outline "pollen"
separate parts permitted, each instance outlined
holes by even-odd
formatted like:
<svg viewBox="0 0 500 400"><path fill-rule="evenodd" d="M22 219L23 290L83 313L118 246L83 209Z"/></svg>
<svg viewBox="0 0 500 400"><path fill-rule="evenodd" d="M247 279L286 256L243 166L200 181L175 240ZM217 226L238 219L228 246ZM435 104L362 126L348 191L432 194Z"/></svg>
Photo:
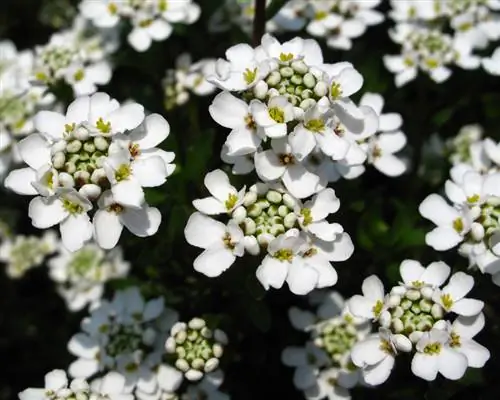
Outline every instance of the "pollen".
<svg viewBox="0 0 500 400"><path fill-rule="evenodd" d="M247 67L243 73L243 75L244 79L247 84L248 85L252 84L255 80L257 76L257 68L255 68L252 70L248 68Z"/></svg>
<svg viewBox="0 0 500 400"><path fill-rule="evenodd" d="M82 81L85 75L84 71L81 69L80 69L76 71L73 77L76 82Z"/></svg>
<svg viewBox="0 0 500 400"><path fill-rule="evenodd" d="M71 214L79 214L83 213L84 209L83 208L80 204L72 202L71 201L67 199L63 199L62 201L63 205L63 208L69 212Z"/></svg>
<svg viewBox="0 0 500 400"><path fill-rule="evenodd" d="M285 119L283 110L277 107L273 107L269 109L269 115L275 122L280 123L284 123Z"/></svg>
<svg viewBox="0 0 500 400"><path fill-rule="evenodd" d="M339 83L333 82L331 86L330 91L331 96L333 99L337 99L341 97L342 93L342 90Z"/></svg>
<svg viewBox="0 0 500 400"><path fill-rule="evenodd" d="M294 164L295 160L292 154L281 154L279 157L280 163L283 165L289 165Z"/></svg>
<svg viewBox="0 0 500 400"><path fill-rule="evenodd" d="M305 124L305 128L309 130L314 132L319 133L323 132L325 125L324 121L320 119L312 119Z"/></svg>
<svg viewBox="0 0 500 400"><path fill-rule="evenodd" d="M108 4L108 10L111 15L116 15L118 11L118 8L116 4L112 2Z"/></svg>
<svg viewBox="0 0 500 400"><path fill-rule="evenodd" d="M328 13L324 11L319 11L315 13L314 19L317 20L321 20L325 19L328 15Z"/></svg>
<svg viewBox="0 0 500 400"><path fill-rule="evenodd" d="M311 213L311 209L307 208L303 208L300 210L300 214L304 217L303 224L305 226L306 226L312 223L313 219Z"/></svg>
<svg viewBox="0 0 500 400"><path fill-rule="evenodd" d="M437 342L429 344L425 347L423 352L428 355L436 355L440 354L442 346L441 343Z"/></svg>
<svg viewBox="0 0 500 400"><path fill-rule="evenodd" d="M292 53L281 53L279 57L281 62L287 62L291 61L294 57Z"/></svg>
<svg viewBox="0 0 500 400"><path fill-rule="evenodd" d="M231 250L232 250L235 248L235 244L232 241L231 235L227 232L226 232L222 239L225 246L227 248Z"/></svg>
<svg viewBox="0 0 500 400"><path fill-rule="evenodd" d="M124 207L119 204L115 203L114 203L107 207L107 211L109 212L113 212L117 214L119 214L123 212L124 211Z"/></svg>
<svg viewBox="0 0 500 400"><path fill-rule="evenodd" d="M234 208L238 200L238 196L234 194L230 194L225 202L225 206L228 211L229 211Z"/></svg>
<svg viewBox="0 0 500 400"><path fill-rule="evenodd" d="M129 148L130 156L134 159L140 155L141 153L140 147L139 144L133 143L132 142L129 146Z"/></svg>
<svg viewBox="0 0 500 400"><path fill-rule="evenodd" d="M372 311L376 317L379 317L382 311L384 303L380 300L379 299L373 307L372 306Z"/></svg>
<svg viewBox="0 0 500 400"><path fill-rule="evenodd" d="M274 258L275 258L281 261L285 261L290 262L293 260L293 253L291 249L280 249L274 254Z"/></svg>
<svg viewBox="0 0 500 400"><path fill-rule="evenodd" d="M110 133L111 131L111 123L109 122L104 122L103 118L101 117L97 120L96 125L97 128L100 132L105 133Z"/></svg>
<svg viewBox="0 0 500 400"><path fill-rule="evenodd" d="M74 124L76 123L73 123L69 124L65 124L65 133L69 134L70 133L73 131L74 131L76 125Z"/></svg>
<svg viewBox="0 0 500 400"><path fill-rule="evenodd" d="M480 200L480 196L478 194L474 194L474 195L467 197L467 202L470 203L476 203Z"/></svg>
<svg viewBox="0 0 500 400"><path fill-rule="evenodd" d="M463 222L461 218L458 218L453 221L453 228L454 228L456 232L460 233L463 231L464 227L464 226Z"/></svg>
<svg viewBox="0 0 500 400"><path fill-rule="evenodd" d="M131 175L131 170L130 166L126 164L123 164L119 166L119 167L115 172L115 177L118 182L125 180Z"/></svg>
<svg viewBox="0 0 500 400"><path fill-rule="evenodd" d="M452 307L454 303L452 298L450 294L445 294L441 296L441 300L444 308L448 310Z"/></svg>
<svg viewBox="0 0 500 400"><path fill-rule="evenodd" d="M245 123L247 128L251 130L256 130L256 124L251 114L248 114L244 119Z"/></svg>

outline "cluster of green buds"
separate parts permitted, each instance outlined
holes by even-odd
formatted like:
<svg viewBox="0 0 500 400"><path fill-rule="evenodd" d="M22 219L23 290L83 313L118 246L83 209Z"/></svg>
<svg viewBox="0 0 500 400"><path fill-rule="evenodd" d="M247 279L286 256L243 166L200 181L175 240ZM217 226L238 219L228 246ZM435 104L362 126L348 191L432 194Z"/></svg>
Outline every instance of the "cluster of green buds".
<svg viewBox="0 0 500 400"><path fill-rule="evenodd" d="M6 239L0 246L0 263L5 263L7 267L6 271L9 277L16 279L22 277L29 270L42 264L46 256L52 254L56 248L57 239L54 231L49 231L41 237L20 235Z"/></svg>
<svg viewBox="0 0 500 400"><path fill-rule="evenodd" d="M363 339L366 335L366 331L360 331L354 322L353 317L348 314L344 314L319 323L314 327L313 334L314 344L325 351L328 355L333 365L342 368L350 368L351 364L349 355L354 344Z"/></svg>
<svg viewBox="0 0 500 400"><path fill-rule="evenodd" d="M303 60L293 60L293 55L282 53L276 67L266 78L259 82L251 89L244 94L244 98L248 100L255 98L263 101L271 97L281 95L287 97L289 102L293 105L306 110L314 106L320 98L328 95L329 89L329 82L325 79L325 75L320 69L310 68ZM248 70L245 75L246 81L251 83L255 77L255 72Z"/></svg>
<svg viewBox="0 0 500 400"><path fill-rule="evenodd" d="M170 110L176 107L184 104L188 101L190 96L189 93L179 77L179 72L173 69L169 69L171 70L167 70L166 75L163 81L164 95L164 106L166 110ZM180 74L186 74L183 70Z"/></svg>
<svg viewBox="0 0 500 400"><path fill-rule="evenodd" d="M148 343L144 343L144 336L146 336L142 324L136 323L125 325L118 321L114 321L110 324L105 326L105 333L108 338L107 344L105 346L106 355L110 363L109 368L115 367L116 359L119 356L125 354L134 354L134 357L142 358L143 348ZM132 370L133 366L126 366L127 369Z"/></svg>
<svg viewBox="0 0 500 400"><path fill-rule="evenodd" d="M406 39L403 44L404 49L410 51L410 53L417 53L420 59L420 66L425 70L432 70L442 65L446 65L452 63L456 60L457 55L452 45L452 37L439 30L422 29L414 30Z"/></svg>
<svg viewBox="0 0 500 400"><path fill-rule="evenodd" d="M91 133L87 127L82 125L68 124L65 127L64 138L53 145L51 150L52 158L52 166L57 172L59 185L65 187L74 188L82 194L92 200L98 198L102 192L109 187L109 181L107 180L106 173L103 167L103 162L108 153L108 148L112 140L104 134L110 128L103 122L98 121L97 124L99 131Z"/></svg>
<svg viewBox="0 0 500 400"><path fill-rule="evenodd" d="M297 214L294 211L298 204L297 200L281 188L272 189L264 184L258 184L251 187L244 197L243 203L232 212L232 218L241 228L247 237L254 237L254 246L248 246L247 251L254 255L259 255L261 247L265 249L272 240L291 229L299 227Z"/></svg>
<svg viewBox="0 0 500 400"><path fill-rule="evenodd" d="M467 125L462 127L456 136L448 140L445 145L445 150L450 162L454 164L462 162L467 163L471 163L471 145L481 140L483 132L482 128L478 125Z"/></svg>
<svg viewBox="0 0 500 400"><path fill-rule="evenodd" d="M69 46L56 44L49 44L41 48L37 49L37 56L35 64L35 71L34 76L37 81L40 81L46 84L52 84L63 77L68 67L74 62L78 55L75 49Z"/></svg>
<svg viewBox="0 0 500 400"><path fill-rule="evenodd" d="M39 98L33 93L27 93L15 94L5 89L0 95L0 116L1 126L7 131L14 135L19 134L28 134L31 128L27 123L34 115Z"/></svg>
<svg viewBox="0 0 500 400"><path fill-rule="evenodd" d="M225 333L218 329L213 330L207 327L205 320L198 318L193 318L187 324L183 322L178 322L171 328L170 337L166 340L165 347L168 354L171 355L173 363L177 369L183 372L186 378L191 381L197 381L201 379L205 373L209 373L216 370L219 366L220 359L223 354L223 346L227 344L227 337Z"/></svg>
<svg viewBox="0 0 500 400"><path fill-rule="evenodd" d="M431 330L435 323L442 320L446 312L441 305L433 301L434 288L423 284L408 288L401 286L397 286L392 289L386 304L388 308L386 312L382 312L379 322L381 326L388 329L395 334L402 334L408 337L413 343L417 343L423 333Z"/></svg>

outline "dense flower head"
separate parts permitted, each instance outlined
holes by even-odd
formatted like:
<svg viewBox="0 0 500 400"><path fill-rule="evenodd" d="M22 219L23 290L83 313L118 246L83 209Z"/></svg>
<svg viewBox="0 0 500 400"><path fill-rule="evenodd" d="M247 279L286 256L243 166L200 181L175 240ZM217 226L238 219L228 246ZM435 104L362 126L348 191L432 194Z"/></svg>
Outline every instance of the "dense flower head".
<svg viewBox="0 0 500 400"><path fill-rule="evenodd" d="M29 388L18 394L20 400L70 400L74 399L83 400L133 400L134 396L125 392L125 379L118 374L112 372L108 374L96 384L94 383L90 384L85 379L77 379L69 380L64 370L53 370L45 375L45 388Z"/></svg>
<svg viewBox="0 0 500 400"><path fill-rule="evenodd" d="M435 82L440 83L446 80L451 74L450 67L457 65L465 69L475 69L481 66L482 61L480 57L474 54L474 50L484 50L490 42L500 38L500 17L496 10L500 10L500 3L496 0L474 0L454 1L438 0L432 1L394 0L390 2L392 8L390 15L396 24L390 35L393 41L401 45L402 49L401 55L384 57L384 61L387 68L396 75L395 82L397 86L402 86L415 78L419 70L426 72ZM493 74L499 69L490 60L486 59L483 63L485 70Z"/></svg>
<svg viewBox="0 0 500 400"><path fill-rule="evenodd" d="M49 268L49 275L57 284L57 290L65 301L69 310L76 311L83 309L86 305L96 306L101 299L104 292L104 285L107 281L123 277L127 275L130 268L130 264L123 260L121 248L117 247L110 251L106 252L94 243L89 243L85 245L79 250L75 252L70 252L59 242L57 255L49 260L47 264Z"/></svg>
<svg viewBox="0 0 500 400"><path fill-rule="evenodd" d="M35 228L44 229L60 224L62 243L71 251L76 251L94 236L98 246L109 249L116 246L124 226L139 237L154 235L161 221L161 216L157 208L149 207L145 201L143 187L153 187L161 185L174 170L173 160L175 155L156 148L170 133L169 123L161 115L153 114L145 117L143 107L135 102L122 106L104 93L97 93L91 96L82 96L70 104L65 115L54 111L41 111L36 115L35 124L37 132L19 142L20 155L29 167L12 171L5 180L5 186L19 194L38 195L30 202L29 215ZM88 213L98 207L91 222Z"/></svg>
<svg viewBox="0 0 500 400"><path fill-rule="evenodd" d="M182 372L188 381L198 381L202 379L205 374L213 372L219 367L220 359L223 354L223 350L228 341L226 334L220 329L213 330L207 327L206 321L200 318L193 318L188 323L178 322L172 326L169 336L165 343L166 352L172 355L175 367Z"/></svg>
<svg viewBox="0 0 500 400"><path fill-rule="evenodd" d="M200 96L205 96L215 92L215 86L208 82L205 77L214 73L215 69L215 59L203 59L193 64L189 53L183 53L176 59L176 68L167 70L163 83L165 97L164 104L167 110L183 105L190 99L190 93Z"/></svg>
<svg viewBox="0 0 500 400"><path fill-rule="evenodd" d="M36 236L14 235L8 235L3 241L0 237L0 263L6 264L6 272L9 277L15 279L23 277L27 271L41 265L47 256L53 253L57 247L57 237L54 231L47 231L40 237Z"/></svg>
<svg viewBox="0 0 500 400"><path fill-rule="evenodd" d="M149 49L153 42L166 40L173 32L173 24L192 24L198 19L201 12L200 7L191 0L149 0L145 1L131 0L120 1L112 0L83 0L79 7L82 16L90 20L98 28L112 28L117 26L119 22L125 20L131 22L132 28L127 37L128 42L136 51L143 52Z"/></svg>
<svg viewBox="0 0 500 400"><path fill-rule="evenodd" d="M414 352L411 371L417 376L427 380L435 380L438 372L448 379L455 380L461 378L468 367L481 368L489 358L489 351L471 339L483 328L485 318L481 312L484 304L482 301L465 297L474 286L474 278L462 272L457 272L451 276L447 284L443 286L450 274L451 268L443 262L435 262L426 267L414 260L404 260L400 266L401 283L393 288L386 294L382 282L374 275L365 279L362 286L363 295L354 295L348 302L350 312L355 316L369 318L378 323L379 330L354 346L351 352L352 363L361 369L365 382L370 385L378 385L387 380L394 366L395 358L400 352Z"/></svg>
<svg viewBox="0 0 500 400"><path fill-rule="evenodd" d="M289 315L292 325L297 329L310 334L310 338L304 347L286 347L282 354L282 360L285 365L295 367L294 384L298 389L304 391L306 397L322 398L333 392L339 398L349 398L348 390L360 382L360 375L358 369L351 363L350 352L354 345L365 338L371 329L368 319L353 317L348 310L343 298L339 293L333 292L313 292L309 297L310 303L318 308L315 314L292 306L289 311Z"/></svg>
<svg viewBox="0 0 500 400"><path fill-rule="evenodd" d="M326 220L329 214L335 213L340 208L340 202L332 188L325 189L304 203L290 194L283 186L258 183L252 186L248 191L244 187L239 191L231 185L227 176L222 170L215 170L205 176L205 185L213 196L196 200L192 203L198 211L192 214L187 223L185 230L186 239L190 244L205 250L194 260L194 269L210 277L217 277L247 252L250 256L259 256L262 261L255 274L266 290L270 288L281 288L286 280L292 292L296 294L306 294L315 288L320 288L334 285L337 281L337 274L330 262L347 260L353 253L353 245L349 236L338 223L331 223ZM224 223L214 219L209 215L219 215L225 217Z"/></svg>
<svg viewBox="0 0 500 400"><path fill-rule="evenodd" d="M74 22L73 27L65 31L61 31L54 34L46 45L36 47L33 70L31 78L35 80L42 85L51 86L62 81L72 87L75 96L88 95L97 92L97 85L103 85L109 82L112 74L111 65L107 58L111 51L115 50L115 44L111 41L106 40L90 28L84 19L78 17Z"/></svg>

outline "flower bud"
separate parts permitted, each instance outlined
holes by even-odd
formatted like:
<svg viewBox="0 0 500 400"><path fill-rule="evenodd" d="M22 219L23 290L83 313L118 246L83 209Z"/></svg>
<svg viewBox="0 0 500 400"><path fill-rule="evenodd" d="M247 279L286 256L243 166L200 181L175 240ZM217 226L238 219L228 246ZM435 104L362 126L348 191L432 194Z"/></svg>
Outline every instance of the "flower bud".
<svg viewBox="0 0 500 400"><path fill-rule="evenodd" d="M60 151L54 154L52 158L52 164L54 168L58 169L62 169L66 161L66 158L64 153Z"/></svg>
<svg viewBox="0 0 500 400"><path fill-rule="evenodd" d="M76 167L75 163L71 162L66 162L64 166L65 171L70 174L71 174L75 173L76 169Z"/></svg>
<svg viewBox="0 0 500 400"><path fill-rule="evenodd" d="M101 168L98 168L92 172L90 179L91 182L95 184L99 184L103 179L107 178L105 171Z"/></svg>
<svg viewBox="0 0 500 400"><path fill-rule="evenodd" d="M276 86L280 83L281 79L281 75L280 74L278 71L274 71L270 73L266 80L266 81L269 86Z"/></svg>
<svg viewBox="0 0 500 400"><path fill-rule="evenodd" d="M67 144L66 140L59 140L58 142L54 143L51 147L51 154L54 154L58 152L63 152L66 150L66 146Z"/></svg>
<svg viewBox="0 0 500 400"><path fill-rule="evenodd" d="M327 95L329 90L328 85L327 83L323 81L318 81L320 82L317 82L313 90L315 95L318 97L322 97Z"/></svg>
<svg viewBox="0 0 500 400"><path fill-rule="evenodd" d="M214 371L218 368L219 364L219 360L216 358L210 358L210 359L206 361L204 367L204 371L205 373L209 373Z"/></svg>
<svg viewBox="0 0 500 400"><path fill-rule="evenodd" d="M406 287L402 286L396 286L391 289L390 294L393 295L404 296L407 290Z"/></svg>
<svg viewBox="0 0 500 400"><path fill-rule="evenodd" d="M256 231L256 223L250 218L245 218L243 223L244 225L244 229L245 235L254 235Z"/></svg>
<svg viewBox="0 0 500 400"><path fill-rule="evenodd" d="M305 89L307 90L303 90L301 94L302 99L307 99L313 97L313 91L309 89Z"/></svg>
<svg viewBox="0 0 500 400"><path fill-rule="evenodd" d="M95 200L101 195L102 191L100 187L100 186L93 184L84 184L78 191L79 193L90 200Z"/></svg>
<svg viewBox="0 0 500 400"><path fill-rule="evenodd" d="M421 288L420 291L421 294L424 299L431 299L434 293L434 289L433 288L428 286L425 286Z"/></svg>
<svg viewBox="0 0 500 400"><path fill-rule="evenodd" d="M65 172L62 172L58 174L59 184L63 187L69 188L73 188L75 185L74 179L73 176Z"/></svg>
<svg viewBox="0 0 500 400"><path fill-rule="evenodd" d="M399 318L403 316L404 312L404 311L401 306L397 306L392 312L392 316L395 318Z"/></svg>
<svg viewBox="0 0 500 400"><path fill-rule="evenodd" d="M296 60L298 61L293 61L291 64L291 68L296 72L302 75L306 74L309 70L309 67L301 60Z"/></svg>
<svg viewBox="0 0 500 400"><path fill-rule="evenodd" d="M74 175L75 182L81 182L85 183L89 182L90 178L90 174L86 171L81 170L77 170L74 174L73 177Z"/></svg>
<svg viewBox="0 0 500 400"><path fill-rule="evenodd" d="M182 359L186 358L187 353L185 349L182 347L177 347L175 350L175 352L177 356L177 358Z"/></svg>
<svg viewBox="0 0 500 400"><path fill-rule="evenodd" d="M109 146L108 142L104 137L100 136L96 136L95 138L94 136L94 144L97 150L103 151L107 150Z"/></svg>
<svg viewBox="0 0 500 400"><path fill-rule="evenodd" d="M166 341L165 344L165 348L168 353L174 353L176 350L177 345L175 340L173 337L169 337Z"/></svg>
<svg viewBox="0 0 500 400"><path fill-rule="evenodd" d="M306 87L310 89L314 88L316 85L316 80L312 74L310 73L306 73L303 78L303 82Z"/></svg>
<svg viewBox="0 0 500 400"><path fill-rule="evenodd" d="M291 78L294 74L294 70L290 67L285 67L287 66L280 68L279 72L282 77L287 78Z"/></svg>
<svg viewBox="0 0 500 400"><path fill-rule="evenodd" d="M284 194L283 195L283 202L288 208L293 210L296 204L296 200L291 196L287 193L286 193Z"/></svg>
<svg viewBox="0 0 500 400"><path fill-rule="evenodd" d="M285 227L281 224L275 224L270 228L269 233L273 235L274 236L278 236L283 233L285 233Z"/></svg>
<svg viewBox="0 0 500 400"><path fill-rule="evenodd" d="M404 330L404 326L402 321L398 318L394 318L392 321L392 326L393 330L395 333L399 333L403 331Z"/></svg>
<svg viewBox="0 0 500 400"><path fill-rule="evenodd" d="M412 343L416 344L420 339L423 335L423 332L421 331L415 331L411 333L410 332L409 338Z"/></svg>
<svg viewBox="0 0 500 400"><path fill-rule="evenodd" d="M388 302L388 306L392 308L396 307L399 305L401 301L401 297L398 295L390 295L389 298Z"/></svg>
<svg viewBox="0 0 500 400"><path fill-rule="evenodd" d="M394 344L397 350L404 352L410 352L412 349L412 344L410 340L405 336L400 334L397 334L393 336Z"/></svg>
<svg viewBox="0 0 500 400"><path fill-rule="evenodd" d="M187 334L185 330L181 330L174 336L175 338L175 342L180 345L184 343L185 342L187 338Z"/></svg>
<svg viewBox="0 0 500 400"><path fill-rule="evenodd" d="M267 215L271 217L276 217L274 216L278 215L278 207L275 206L277 205L271 205L268 209L267 211Z"/></svg>
<svg viewBox="0 0 500 400"><path fill-rule="evenodd" d="M406 291L405 297L413 301L419 300L421 296L421 294L419 290L417 290L411 289Z"/></svg>
<svg viewBox="0 0 500 400"><path fill-rule="evenodd" d="M485 234L485 232L484 227L480 224L476 222L473 222L471 226L471 235L474 240L479 242L480 241L484 238Z"/></svg>
<svg viewBox="0 0 500 400"><path fill-rule="evenodd" d="M270 242L275 239L275 236L274 236L269 233L263 233L259 235L258 234L257 239L258 243L263 247L267 247Z"/></svg>
<svg viewBox="0 0 500 400"><path fill-rule="evenodd" d="M205 361L203 359L199 358L195 358L191 363L191 367L195 369L199 370L203 369L205 365Z"/></svg>
<svg viewBox="0 0 500 400"><path fill-rule="evenodd" d="M413 302L408 299L403 299L400 304L403 309L403 310L407 310L411 308Z"/></svg>
<svg viewBox="0 0 500 400"><path fill-rule="evenodd" d="M88 152L89 153L94 153L96 149L95 145L91 142L85 142L83 146L84 151Z"/></svg>
<svg viewBox="0 0 500 400"><path fill-rule="evenodd" d="M267 83L266 82L261 80L254 86L253 90L254 96L258 99L263 100L266 98L269 87Z"/></svg>
<svg viewBox="0 0 500 400"><path fill-rule="evenodd" d="M297 216L293 213L289 213L289 214L285 216L283 223L285 227L285 228L290 229L294 227L296 223L297 219Z"/></svg>
<svg viewBox="0 0 500 400"><path fill-rule="evenodd" d="M293 84L297 85L301 85L303 82L303 80L301 76L299 75L293 75L290 80ZM292 93L295 93L295 89L294 87L294 92Z"/></svg>
<svg viewBox="0 0 500 400"><path fill-rule="evenodd" d="M220 358L221 358L223 353L223 349L221 345L217 343L215 343L212 347L212 351L215 357Z"/></svg>
<svg viewBox="0 0 500 400"><path fill-rule="evenodd" d="M247 214L251 217L255 217L259 216L262 212L262 208L261 207L258 203L255 203L253 204L247 208Z"/></svg>
<svg viewBox="0 0 500 400"><path fill-rule="evenodd" d="M281 94L278 90L274 88L270 88L268 91L267 95L269 99L270 98L275 97L280 95Z"/></svg>
<svg viewBox="0 0 500 400"><path fill-rule="evenodd" d="M273 190L269 190L266 195L266 199L271 203L277 204L281 202L282 200L282 195L278 192Z"/></svg>
<svg viewBox="0 0 500 400"><path fill-rule="evenodd" d="M444 311L440 305L438 304L434 304L431 309L431 314L435 319L439 319L443 318L444 312Z"/></svg>
<svg viewBox="0 0 500 400"><path fill-rule="evenodd" d="M82 146L82 142L78 140L73 140L66 144L66 151L70 153L76 153L81 150Z"/></svg>
<svg viewBox="0 0 500 400"><path fill-rule="evenodd" d="M419 307L422 312L428 313L430 312L433 304L426 299L422 299L419 303Z"/></svg>
<svg viewBox="0 0 500 400"><path fill-rule="evenodd" d="M431 329L432 327L432 322L426 319L422 319L417 325L417 330L420 331L427 331Z"/></svg>
<svg viewBox="0 0 500 400"><path fill-rule="evenodd" d="M147 328L142 334L142 341L145 345L150 346L152 346L153 345L156 338L156 332L154 329L150 328Z"/></svg>
<svg viewBox="0 0 500 400"><path fill-rule="evenodd" d="M258 255L260 252L260 246L255 236L246 236L244 239L244 245L246 252L247 252L252 255Z"/></svg>
<svg viewBox="0 0 500 400"><path fill-rule="evenodd" d="M205 326L205 327L202 328L200 333L201 333L202 336L207 339L212 338L213 334L213 333L210 329Z"/></svg>
<svg viewBox="0 0 500 400"><path fill-rule="evenodd" d="M185 374L186 379L190 381L196 381L200 380L203 376L203 373L200 371L193 369L189 369Z"/></svg>
<svg viewBox="0 0 500 400"><path fill-rule="evenodd" d="M79 127L73 131L73 137L78 140L80 141L84 141L88 140L90 136L89 131L85 128L81 126Z"/></svg>
<svg viewBox="0 0 500 400"><path fill-rule="evenodd" d="M174 324L171 329L171 336L175 336L178 333L187 329L187 324L183 322L178 322Z"/></svg>
<svg viewBox="0 0 500 400"><path fill-rule="evenodd" d="M387 311L385 311L380 315L379 320L379 322L381 326L387 328L390 326L392 317L391 318L391 314Z"/></svg>
<svg viewBox="0 0 500 400"><path fill-rule="evenodd" d="M188 326L189 328L197 330L201 330L202 328L206 326L206 322L203 319L199 318L194 318L189 321Z"/></svg>
<svg viewBox="0 0 500 400"><path fill-rule="evenodd" d="M246 209L244 207L240 206L238 206L232 213L232 218L236 224L238 224L242 223L245 219L247 215Z"/></svg>
<svg viewBox="0 0 500 400"><path fill-rule="evenodd" d="M244 196L243 201L243 205L246 207L248 207L256 202L258 197L257 193L253 191L248 191Z"/></svg>
<svg viewBox="0 0 500 400"><path fill-rule="evenodd" d="M188 363L185 359L177 359L175 362L175 367L183 372L187 372L188 371L190 367Z"/></svg>

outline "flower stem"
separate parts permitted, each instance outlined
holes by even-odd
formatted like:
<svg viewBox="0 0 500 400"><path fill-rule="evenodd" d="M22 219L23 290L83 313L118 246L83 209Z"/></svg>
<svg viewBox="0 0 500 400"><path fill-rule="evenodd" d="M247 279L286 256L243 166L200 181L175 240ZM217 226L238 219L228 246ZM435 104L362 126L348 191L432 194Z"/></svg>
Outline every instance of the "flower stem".
<svg viewBox="0 0 500 400"><path fill-rule="evenodd" d="M253 44L255 47L259 45L261 41L261 39L265 32L266 18L266 0L255 0L255 12L253 24Z"/></svg>

